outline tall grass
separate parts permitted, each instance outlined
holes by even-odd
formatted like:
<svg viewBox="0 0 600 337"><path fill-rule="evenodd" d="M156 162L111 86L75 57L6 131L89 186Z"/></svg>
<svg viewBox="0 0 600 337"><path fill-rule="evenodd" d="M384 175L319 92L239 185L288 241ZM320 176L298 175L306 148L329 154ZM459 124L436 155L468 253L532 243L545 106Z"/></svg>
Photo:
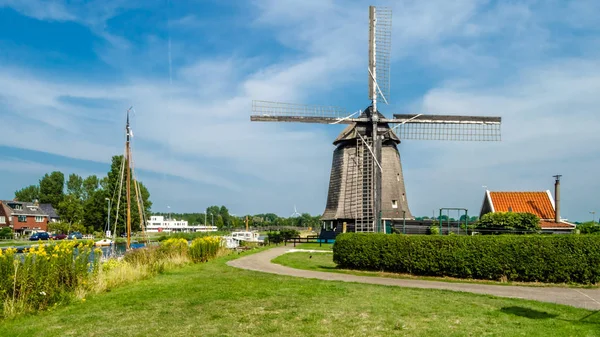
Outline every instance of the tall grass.
<svg viewBox="0 0 600 337"><path fill-rule="evenodd" d="M93 293L100 293L120 285L147 278L163 272L169 270L188 264L205 262L229 251L224 246L220 237L201 237L192 241L191 246L185 238L171 238L164 241L158 246L152 246L127 252L122 258L112 258L102 263L97 279L92 290Z"/></svg>
<svg viewBox="0 0 600 337"><path fill-rule="evenodd" d="M195 239L192 242L189 249L189 253L191 258L194 263L205 262L211 259L216 257L223 248L224 241L219 237L213 237L203 237Z"/></svg>
<svg viewBox="0 0 600 337"><path fill-rule="evenodd" d="M187 233L183 232L164 234L157 237L156 240L160 242L175 238L180 238L185 239L190 241L197 238L208 237L215 237L220 236L227 235L231 232L223 231L218 231L216 232L193 232Z"/></svg>
<svg viewBox="0 0 600 337"><path fill-rule="evenodd" d="M84 300L89 294L100 293L121 285L150 277L168 270L188 264L204 262L216 257L222 252L226 251L219 237L201 237L194 240L191 245L183 238L171 238L163 241L160 245L131 250L121 257L99 261L102 254L100 249L93 249L93 242L64 241L57 244L35 246L18 255L15 249L0 250L0 299L2 303L2 317L13 317L19 314L43 310L51 306L78 298Z"/></svg>
<svg viewBox="0 0 600 337"><path fill-rule="evenodd" d="M0 299L2 303L2 317L12 317L21 313L32 312L45 309L52 305L68 300L77 288L89 288L98 271L100 254L99 250L94 253L93 248L93 242L66 241L57 244L33 246L22 254L17 254L15 249L0 250Z"/></svg>

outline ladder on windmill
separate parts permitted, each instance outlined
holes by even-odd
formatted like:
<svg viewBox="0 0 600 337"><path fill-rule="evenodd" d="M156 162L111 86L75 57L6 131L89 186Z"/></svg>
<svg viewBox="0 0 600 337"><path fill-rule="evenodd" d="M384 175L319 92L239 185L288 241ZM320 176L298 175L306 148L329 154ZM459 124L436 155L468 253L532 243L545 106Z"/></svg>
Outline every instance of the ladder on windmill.
<svg viewBox="0 0 600 337"><path fill-rule="evenodd" d="M357 141L357 148L359 173L357 183L360 189L359 196L360 203L359 204L356 229L357 232L375 232L374 219L374 211L373 180L374 176L373 173L375 169L375 163L368 147L372 146L372 139L368 137L364 137L364 141L359 138Z"/></svg>

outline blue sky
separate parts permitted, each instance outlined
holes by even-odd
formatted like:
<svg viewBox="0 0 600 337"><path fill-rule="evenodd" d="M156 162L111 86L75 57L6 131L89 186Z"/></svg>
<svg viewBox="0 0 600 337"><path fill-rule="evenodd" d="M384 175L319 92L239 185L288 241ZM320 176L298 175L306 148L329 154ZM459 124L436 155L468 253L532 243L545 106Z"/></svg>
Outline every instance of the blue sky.
<svg viewBox="0 0 600 337"><path fill-rule="evenodd" d="M334 139L344 126L250 123L251 99L343 106L350 111L367 108L367 43L369 2L321 0L185 1L136 1L130 0L76 1L0 0L0 199L11 199L15 190L38 181L42 174L54 170L85 175L107 173L111 156L123 153L123 126L126 109L133 104L134 159L139 178L150 188L155 211L195 212L214 204L226 204L234 214L274 212L287 217L296 205L299 212L321 213L325 205ZM600 26L594 14L600 12L600 2L590 0L568 1L378 1L377 6L389 5L393 11L393 40L390 106L381 107L383 114L418 113L494 115L503 116L502 141L491 143L404 140L400 147L411 213L426 216L439 207L465 207L477 215L482 202L484 185L493 190L553 190L553 174L562 174L562 215L571 220L588 220L592 209L600 212L598 168L600 85Z"/></svg>

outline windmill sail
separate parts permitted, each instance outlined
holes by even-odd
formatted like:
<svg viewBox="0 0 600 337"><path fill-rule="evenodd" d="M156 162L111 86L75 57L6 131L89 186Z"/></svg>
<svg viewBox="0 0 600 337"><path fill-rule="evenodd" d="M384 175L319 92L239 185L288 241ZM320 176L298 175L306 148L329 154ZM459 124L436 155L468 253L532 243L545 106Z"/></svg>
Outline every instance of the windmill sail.
<svg viewBox="0 0 600 337"><path fill-rule="evenodd" d="M393 120L388 120L389 123L399 123L394 128L397 134L400 139L422 140L442 140L465 141L501 141L501 117L475 116L439 115L427 115L395 114Z"/></svg>
<svg viewBox="0 0 600 337"><path fill-rule="evenodd" d="M332 106L311 105L253 100L252 105L253 116L251 114L251 121L272 122L295 122L312 123L335 124L350 124L357 120L350 117L348 113L344 108Z"/></svg>
<svg viewBox="0 0 600 337"><path fill-rule="evenodd" d="M369 35L369 72L368 76L369 90L369 98L373 101L375 97L381 102L389 103L390 92L391 47L392 17L392 9L370 6L369 9L370 28Z"/></svg>

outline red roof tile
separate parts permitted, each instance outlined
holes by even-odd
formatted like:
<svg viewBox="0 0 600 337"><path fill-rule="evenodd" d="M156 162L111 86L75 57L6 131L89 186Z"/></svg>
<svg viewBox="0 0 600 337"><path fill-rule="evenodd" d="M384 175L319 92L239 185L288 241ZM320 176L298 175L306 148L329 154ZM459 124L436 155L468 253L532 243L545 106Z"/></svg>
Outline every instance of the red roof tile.
<svg viewBox="0 0 600 337"><path fill-rule="evenodd" d="M509 208L513 212L526 212L535 214L542 219L553 219L555 215L554 207L547 192L489 192L492 204L495 212L508 212ZM554 221L553 225L557 225Z"/></svg>
<svg viewBox="0 0 600 337"><path fill-rule="evenodd" d="M540 225L542 229L559 228L571 229L575 227L575 225L563 222L555 223L557 222L551 221L542 221L541 220Z"/></svg>

